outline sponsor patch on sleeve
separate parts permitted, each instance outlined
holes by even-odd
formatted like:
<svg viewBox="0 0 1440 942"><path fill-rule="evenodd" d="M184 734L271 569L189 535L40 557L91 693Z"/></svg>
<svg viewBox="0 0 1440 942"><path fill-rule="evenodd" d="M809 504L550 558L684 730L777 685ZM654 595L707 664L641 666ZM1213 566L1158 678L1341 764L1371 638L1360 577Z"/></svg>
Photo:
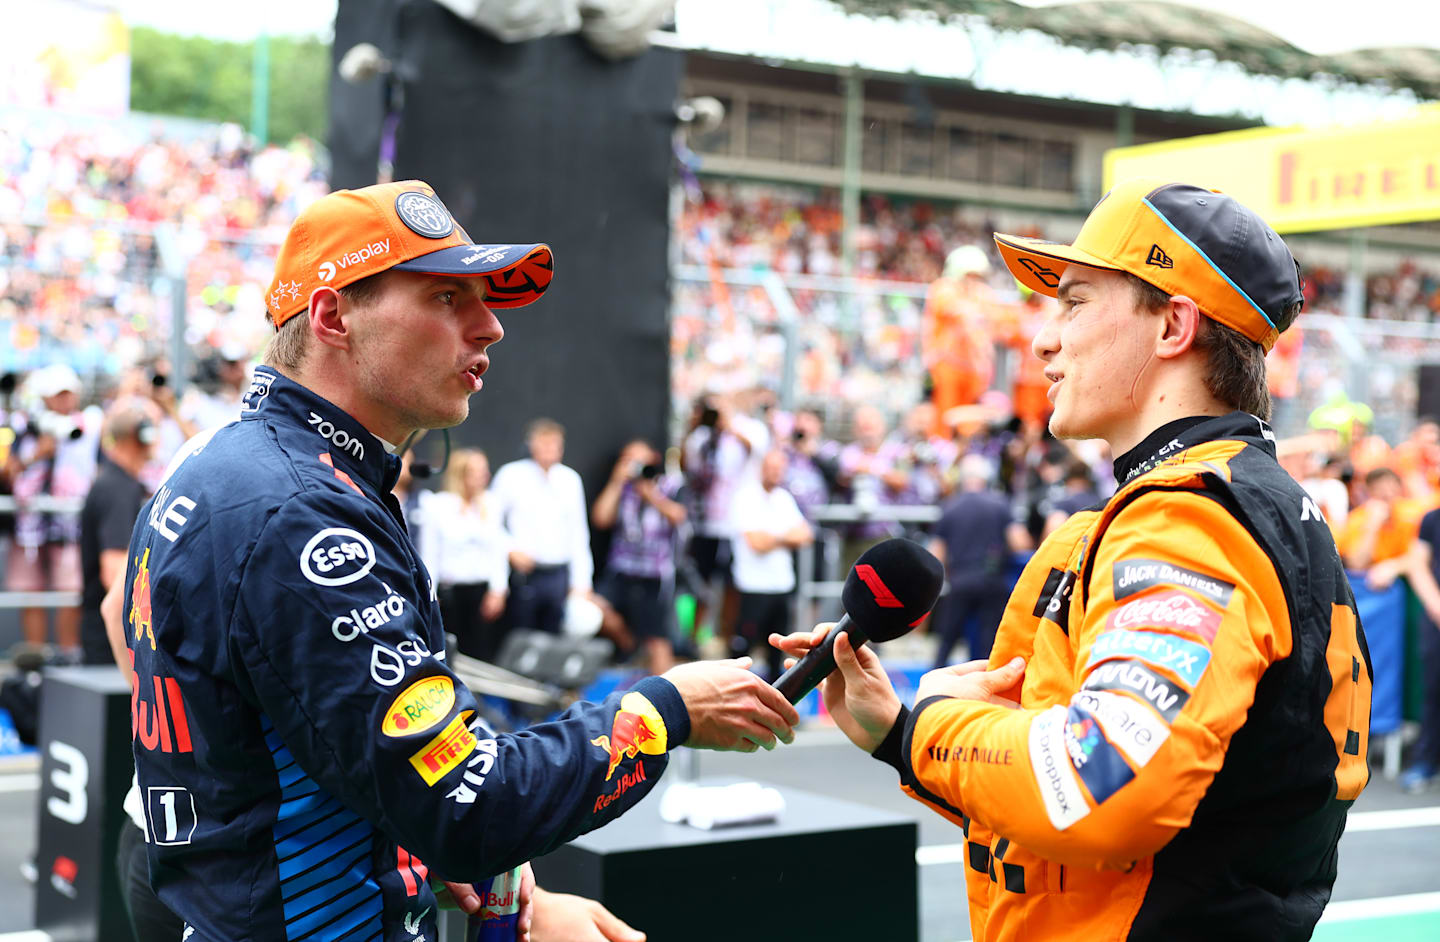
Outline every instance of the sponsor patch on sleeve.
<svg viewBox="0 0 1440 942"><path fill-rule="evenodd" d="M1147 708L1135 700L1121 694L1081 689L1071 699L1071 707L1085 711L1100 722L1105 737L1139 767L1146 766L1171 733L1169 727Z"/></svg>
<svg viewBox="0 0 1440 942"><path fill-rule="evenodd" d="M1076 778L1074 769L1067 756L1063 727L1066 719L1066 707L1056 706L1038 715L1032 720L1029 732L1029 752L1035 778L1050 822L1058 830L1065 830L1089 814L1090 808Z"/></svg>
<svg viewBox="0 0 1440 942"><path fill-rule="evenodd" d="M391 737L400 737L418 734L429 730L442 721L449 713L455 702L453 682L446 675L437 675L417 681L398 694L387 710L382 726L382 734Z"/></svg>
<svg viewBox="0 0 1440 942"><path fill-rule="evenodd" d="M1113 568L1113 594L1117 601L1156 586L1169 586L1189 589L1212 601L1222 609L1227 607L1235 588L1234 584L1193 570L1160 560L1144 558L1135 558L1118 561Z"/></svg>
<svg viewBox="0 0 1440 942"><path fill-rule="evenodd" d="M1138 661L1132 660L1115 660L1101 664L1089 672L1082 686L1084 690L1105 691L1118 691L1132 694L1151 707L1168 723L1173 722L1188 701L1190 694L1174 681L1155 673Z"/></svg>
<svg viewBox="0 0 1440 942"><path fill-rule="evenodd" d="M1191 691L1203 675L1211 659L1211 651L1207 646L1172 635L1142 630L1116 629L1100 633L1092 647L1086 665L1087 670L1100 662L1117 658L1137 659L1175 674Z"/></svg>
<svg viewBox="0 0 1440 942"><path fill-rule="evenodd" d="M458 767L476 748L477 738L466 725L472 711L464 711L458 715L436 736L419 751L410 757L410 762L428 786L433 786L452 770Z"/></svg>
<svg viewBox="0 0 1440 942"><path fill-rule="evenodd" d="M1212 643L1220 627L1222 616L1219 612L1185 592L1171 589L1165 591L1147 594L1127 602L1112 612L1107 620L1106 629L1160 628L1177 630L1197 636L1207 644Z"/></svg>
<svg viewBox="0 0 1440 942"><path fill-rule="evenodd" d="M613 720L611 733L594 738L590 742L608 754L609 760L606 781L609 781L622 761L635 758L640 754L663 755L668 749L666 727L658 711L643 694L631 691L622 698Z"/></svg>
<svg viewBox="0 0 1440 942"><path fill-rule="evenodd" d="M1097 804L1103 803L1122 787L1134 779L1134 772L1117 749L1108 739L1098 718L1088 711L1073 705L1067 709L1064 731L1064 743L1072 765Z"/></svg>
<svg viewBox="0 0 1440 942"><path fill-rule="evenodd" d="M1055 622L1068 635L1069 604L1076 580L1076 572L1067 570L1063 572L1052 568L1041 591L1034 610L1036 616Z"/></svg>

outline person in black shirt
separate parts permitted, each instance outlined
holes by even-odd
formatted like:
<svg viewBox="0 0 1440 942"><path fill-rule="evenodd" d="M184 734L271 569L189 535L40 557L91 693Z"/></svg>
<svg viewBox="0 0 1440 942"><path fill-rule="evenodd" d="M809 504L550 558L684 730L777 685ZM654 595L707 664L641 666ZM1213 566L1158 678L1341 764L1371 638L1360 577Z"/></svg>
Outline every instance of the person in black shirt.
<svg viewBox="0 0 1440 942"><path fill-rule="evenodd" d="M944 506L928 549L945 565L949 588L944 605L934 618L940 641L936 655L935 668L949 664L949 655L972 614L978 622L969 637L969 659L987 658L1010 592L1008 570L1012 553L1032 548L1027 529L1014 521L1009 499L991 488L992 468L988 459L974 454L963 457L959 466L960 492Z"/></svg>
<svg viewBox="0 0 1440 942"><path fill-rule="evenodd" d="M137 475L153 454L156 431L142 410L123 404L107 415L103 433L101 467L86 497L81 514L82 615L81 642L83 661L88 664L111 664L118 660L111 648L100 613L100 603L115 580L122 578L126 568L126 556L133 526L147 495Z"/></svg>

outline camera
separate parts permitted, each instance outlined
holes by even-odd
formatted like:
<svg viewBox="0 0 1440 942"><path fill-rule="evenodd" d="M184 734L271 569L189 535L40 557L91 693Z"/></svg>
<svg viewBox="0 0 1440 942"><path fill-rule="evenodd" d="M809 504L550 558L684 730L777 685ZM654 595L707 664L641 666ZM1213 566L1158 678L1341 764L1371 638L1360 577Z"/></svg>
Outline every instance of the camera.
<svg viewBox="0 0 1440 942"><path fill-rule="evenodd" d="M642 479L651 480L658 478L662 472L662 467L658 464L647 464L640 469L639 475Z"/></svg>
<svg viewBox="0 0 1440 942"><path fill-rule="evenodd" d="M706 427L713 428L717 425L719 417L719 410L712 406L706 406L701 414L700 420L700 425Z"/></svg>
<svg viewBox="0 0 1440 942"><path fill-rule="evenodd" d="M165 387L168 383L168 378L166 374L162 373L154 373L151 377L152 386L157 389Z"/></svg>
<svg viewBox="0 0 1440 942"><path fill-rule="evenodd" d="M38 416L36 422L36 428L39 434L52 437L58 440L76 440L82 437L83 431L71 416L47 411Z"/></svg>

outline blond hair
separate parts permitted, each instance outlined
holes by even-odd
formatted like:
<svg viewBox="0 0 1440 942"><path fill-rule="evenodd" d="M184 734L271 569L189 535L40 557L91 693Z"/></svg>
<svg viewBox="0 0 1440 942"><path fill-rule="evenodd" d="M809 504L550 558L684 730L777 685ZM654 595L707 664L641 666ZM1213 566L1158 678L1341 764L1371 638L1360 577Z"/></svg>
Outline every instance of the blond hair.
<svg viewBox="0 0 1440 942"><path fill-rule="evenodd" d="M452 452L447 470L444 477L444 489L449 492L463 497L464 478L467 473L472 462L477 459L485 461L488 468L488 458L483 450L472 448L461 448Z"/></svg>

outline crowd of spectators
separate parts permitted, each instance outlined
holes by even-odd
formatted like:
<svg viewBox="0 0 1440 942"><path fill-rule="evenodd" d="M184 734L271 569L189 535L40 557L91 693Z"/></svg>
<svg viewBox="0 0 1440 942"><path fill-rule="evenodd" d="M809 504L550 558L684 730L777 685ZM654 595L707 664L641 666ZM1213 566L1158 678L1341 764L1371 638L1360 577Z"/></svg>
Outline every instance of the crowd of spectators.
<svg viewBox="0 0 1440 942"><path fill-rule="evenodd" d="M262 287L269 282L279 241L299 208L328 190L314 143L301 139L285 147L256 148L237 126L195 126L137 120L88 124L30 117L0 126L0 339L0 370L30 370L61 360L94 382L113 378L125 369L169 349L176 276L185 294L186 341L201 352L233 343L257 352L263 342Z"/></svg>
<svg viewBox="0 0 1440 942"><path fill-rule="evenodd" d="M785 580L754 581L761 558L805 545L790 528L757 537L734 507L774 507L782 488L813 533L814 577L842 571L872 541L897 534L924 539L945 555L947 532L974 533L952 502L968 505L1007 551L1039 541L1071 512L1113 488L1107 454L1051 440L1021 403L1029 323L1044 315L1043 299L1023 297L993 254L993 220L977 209L867 194L852 239L854 277L841 285L842 215L835 190L706 181L684 208L675 233L679 257L691 269L676 282L672 314L676 448L667 467L659 443L629 442L599 508L566 497L564 520L514 530L545 533L553 545L521 546L506 536L508 514L558 513L546 489L575 490L562 463L563 429L548 429L559 446L508 469L491 486L484 455L461 454L440 496L416 487L404 504L428 544L447 603L470 651L494 658L506 620L554 627L573 588L600 609L607 634L654 666L670 662L675 626L656 624L676 593L691 589L700 601L696 621L714 625L738 651L773 621L777 606L754 599ZM92 456L97 448L100 410L142 412L153 431L138 478L152 491L167 460L187 437L232 413L249 363L265 342L259 292L270 276L278 239L299 208L326 190L321 156L309 141L257 150L237 128L118 123L86 128L28 120L0 127L0 337L0 371L23 379L4 388L3 489L24 501L41 492L79 499L87 482L26 471L50 460L40 425L70 414ZM1388 486L1379 470L1394 469L1405 499L1432 506L1439 475L1425 424L1395 450L1368 430L1318 433L1289 450L1292 472L1309 483L1344 547L1349 507L1375 507ZM959 412L934 409L927 367L927 298L946 277L955 246L969 246L992 264L967 264L968 290L983 290L995 352L993 389ZM1370 314L1381 319L1428 320L1440 306L1438 277L1408 263L1367 283ZM28 552L42 529L67 545L79 538L46 516L3 517L13 557L31 568L11 573L11 586L70 587L73 568ZM175 273L180 273L194 385L178 399L167 360ZM1329 268L1307 270L1310 309L1337 308L1344 278ZM795 410L780 409L776 385L784 372L788 335L795 341ZM63 365L83 401L52 409L44 393ZM588 560L588 524L619 534L618 557ZM725 271L784 275L794 321L761 278L726 280ZM860 520L820 519L821 507L848 505ZM733 590L733 561L738 554L747 585ZM451 562L485 558L481 573ZM1419 516L1392 510L1387 527ZM1289 385L1316 387L1298 368ZM76 639L67 619L60 640L70 648ZM452 532L460 519L485 523ZM475 532L499 545L477 547Z"/></svg>
<svg viewBox="0 0 1440 942"><path fill-rule="evenodd" d="M838 190L742 182L704 181L693 189L675 231L680 260L691 268L676 281L672 313L672 387L677 409L709 389L737 389L781 375L787 355L786 331L793 332L796 395L803 404L872 402L895 417L922 392L926 295L956 246L973 246L990 260L981 276L1002 313L989 331L1003 358L995 364L996 375L1017 382L1027 360L1022 325L1027 303L995 254L990 232L1001 227L981 208L867 194L860 203L860 222L853 234L853 277L841 284L842 224ZM1276 423L1289 432L1303 427L1305 417L1333 391L1352 382L1345 338L1301 330L1289 332L1272 360L1272 395L1295 400L1295 408L1281 411ZM1368 276L1365 312L1375 320L1431 322L1440 310L1440 271L1409 262ZM1376 354L1365 370L1363 397L1394 402L1414 415L1413 363L1426 355L1427 343L1409 336L1365 336ZM1344 272L1321 264L1308 265L1302 252L1308 312L1342 312ZM798 317L788 325L786 307L758 277L768 272L781 277ZM1002 226L1020 234L1044 236L1043 224L1008 221Z"/></svg>

